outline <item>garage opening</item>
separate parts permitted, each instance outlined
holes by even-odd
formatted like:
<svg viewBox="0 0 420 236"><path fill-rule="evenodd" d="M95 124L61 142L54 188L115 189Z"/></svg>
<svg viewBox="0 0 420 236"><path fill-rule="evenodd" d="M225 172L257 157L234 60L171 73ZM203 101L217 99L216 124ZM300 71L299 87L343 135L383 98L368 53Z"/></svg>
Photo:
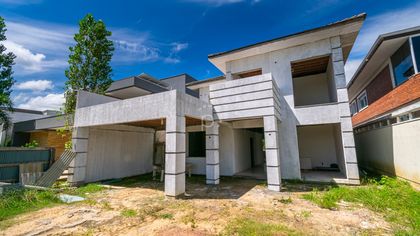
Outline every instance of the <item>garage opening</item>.
<svg viewBox="0 0 420 236"><path fill-rule="evenodd" d="M329 182L335 178L345 178L345 165L341 135L340 124L327 124L323 125L301 126L297 127L299 152L301 172L302 178L305 180L325 182Z"/></svg>
<svg viewBox="0 0 420 236"><path fill-rule="evenodd" d="M301 106L321 104L337 102L336 86L335 85L331 59L329 55L297 61L291 63L294 97L295 106Z"/></svg>

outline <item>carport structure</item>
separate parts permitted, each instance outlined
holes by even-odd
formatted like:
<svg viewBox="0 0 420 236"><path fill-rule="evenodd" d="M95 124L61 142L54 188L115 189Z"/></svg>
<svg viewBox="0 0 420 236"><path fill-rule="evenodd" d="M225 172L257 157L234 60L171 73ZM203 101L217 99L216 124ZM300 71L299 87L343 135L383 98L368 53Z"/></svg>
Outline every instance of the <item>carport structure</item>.
<svg viewBox="0 0 420 236"><path fill-rule="evenodd" d="M94 171L99 175L97 179L116 178L151 172L153 156L153 149L155 130L166 130L165 143L165 194L169 196L178 196L185 192L186 126L202 124L206 132L206 178L208 184L217 184L219 180L219 125L212 122L212 105L187 94L174 90L157 93L121 100L116 98L80 91L78 93L76 110L74 120L74 128L72 140L73 144L73 151L77 153L75 160L70 166L69 171L72 175L68 180L71 184L76 185L94 180L92 174L96 164L105 163L114 163L106 172L111 173L113 168L118 168L119 162L126 162L125 166L113 176L103 176L104 171ZM102 154L94 149L105 149L109 151ZM132 173L128 165L137 166ZM141 168L135 158L144 158L140 162ZM102 158L101 162L95 162L96 158ZM115 149L124 150L121 153ZM115 156L108 153L114 152ZM107 159L103 159L105 155Z"/></svg>

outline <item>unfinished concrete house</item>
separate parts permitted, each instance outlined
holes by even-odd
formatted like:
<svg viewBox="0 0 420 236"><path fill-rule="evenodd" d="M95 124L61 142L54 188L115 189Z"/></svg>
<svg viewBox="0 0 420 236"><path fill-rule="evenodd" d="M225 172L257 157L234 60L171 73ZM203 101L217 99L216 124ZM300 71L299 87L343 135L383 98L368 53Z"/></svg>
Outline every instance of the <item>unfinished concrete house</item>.
<svg viewBox="0 0 420 236"><path fill-rule="evenodd" d="M143 74L114 82L105 96L79 91L74 122L73 148L77 155L69 170L72 174L69 179L70 183L76 184L135 175L151 172L155 167L159 153L165 153L163 162L165 191L167 196L178 196L185 192L186 173L206 175L206 184L218 184L221 176L243 176L266 179L270 190L280 191L282 179L299 179L350 184L359 184L359 179L344 71L344 65L362 24L366 17L362 14L325 26L220 53L209 55L209 59L224 75L219 77L198 81L186 74L158 80L149 75Z"/></svg>

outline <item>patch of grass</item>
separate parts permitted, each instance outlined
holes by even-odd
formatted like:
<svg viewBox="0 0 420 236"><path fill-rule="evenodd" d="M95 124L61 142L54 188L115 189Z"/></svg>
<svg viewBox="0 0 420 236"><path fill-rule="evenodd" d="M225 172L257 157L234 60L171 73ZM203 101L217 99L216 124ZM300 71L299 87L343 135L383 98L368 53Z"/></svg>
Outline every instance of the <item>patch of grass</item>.
<svg viewBox="0 0 420 236"><path fill-rule="evenodd" d="M77 188L73 188L64 190L64 193L72 195L77 195L79 196L86 197L87 195L102 191L106 189L104 186L96 183L91 183Z"/></svg>
<svg viewBox="0 0 420 236"><path fill-rule="evenodd" d="M16 190L9 191L0 196L0 221L8 219L19 214L40 209L45 207L52 206L61 202L53 191L45 191L25 189L18 189Z"/></svg>
<svg viewBox="0 0 420 236"><path fill-rule="evenodd" d="M101 207L106 210L113 210L113 209L108 201L104 201L102 202L101 203Z"/></svg>
<svg viewBox="0 0 420 236"><path fill-rule="evenodd" d="M115 181L108 183L111 185L128 187L139 184L149 183L153 183L153 179L152 174L143 174L145 175L141 175L130 177L122 178L121 180ZM158 183L160 183L159 181Z"/></svg>
<svg viewBox="0 0 420 236"><path fill-rule="evenodd" d="M192 211L188 213L181 218L181 221L186 225L190 224L191 228L195 228L197 227L196 222L195 211Z"/></svg>
<svg viewBox="0 0 420 236"><path fill-rule="evenodd" d="M162 219L173 219L174 218L173 214L169 213L161 213L163 214L159 214L158 217Z"/></svg>
<svg viewBox="0 0 420 236"><path fill-rule="evenodd" d="M312 216L312 213L309 211L304 210L304 211L301 212L300 215L302 218L308 218Z"/></svg>
<svg viewBox="0 0 420 236"><path fill-rule="evenodd" d="M289 204L293 202L291 198L292 197L287 197L289 198L284 198L278 199L279 202L285 204Z"/></svg>
<svg viewBox="0 0 420 236"><path fill-rule="evenodd" d="M136 211L132 209L124 209L121 211L121 215L125 217L134 217L138 215L137 211Z"/></svg>
<svg viewBox="0 0 420 236"><path fill-rule="evenodd" d="M280 224L260 222L258 221L246 218L237 218L229 223L221 235L227 235L250 236L261 236L282 235L300 235L299 233L285 226Z"/></svg>
<svg viewBox="0 0 420 236"><path fill-rule="evenodd" d="M407 235L412 235L420 232L420 193L412 188L407 182L393 178L384 176L379 179L370 178L364 181L364 186L356 187L343 186L331 188L325 191L316 190L303 196L304 199L309 200L324 208L333 209L337 209L337 202L342 200L348 202L359 203L373 211L383 214L386 220L394 225L395 234Z"/></svg>

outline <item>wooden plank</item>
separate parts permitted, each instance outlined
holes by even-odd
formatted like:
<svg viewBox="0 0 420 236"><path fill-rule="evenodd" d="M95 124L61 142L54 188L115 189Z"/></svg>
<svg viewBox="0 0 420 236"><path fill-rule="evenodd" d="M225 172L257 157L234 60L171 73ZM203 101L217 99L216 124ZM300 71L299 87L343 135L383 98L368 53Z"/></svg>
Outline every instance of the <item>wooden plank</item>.
<svg viewBox="0 0 420 236"><path fill-rule="evenodd" d="M62 174L69 166L72 160L76 157L76 153L66 150L56 162L36 181L35 186L48 187L52 186L53 184Z"/></svg>

